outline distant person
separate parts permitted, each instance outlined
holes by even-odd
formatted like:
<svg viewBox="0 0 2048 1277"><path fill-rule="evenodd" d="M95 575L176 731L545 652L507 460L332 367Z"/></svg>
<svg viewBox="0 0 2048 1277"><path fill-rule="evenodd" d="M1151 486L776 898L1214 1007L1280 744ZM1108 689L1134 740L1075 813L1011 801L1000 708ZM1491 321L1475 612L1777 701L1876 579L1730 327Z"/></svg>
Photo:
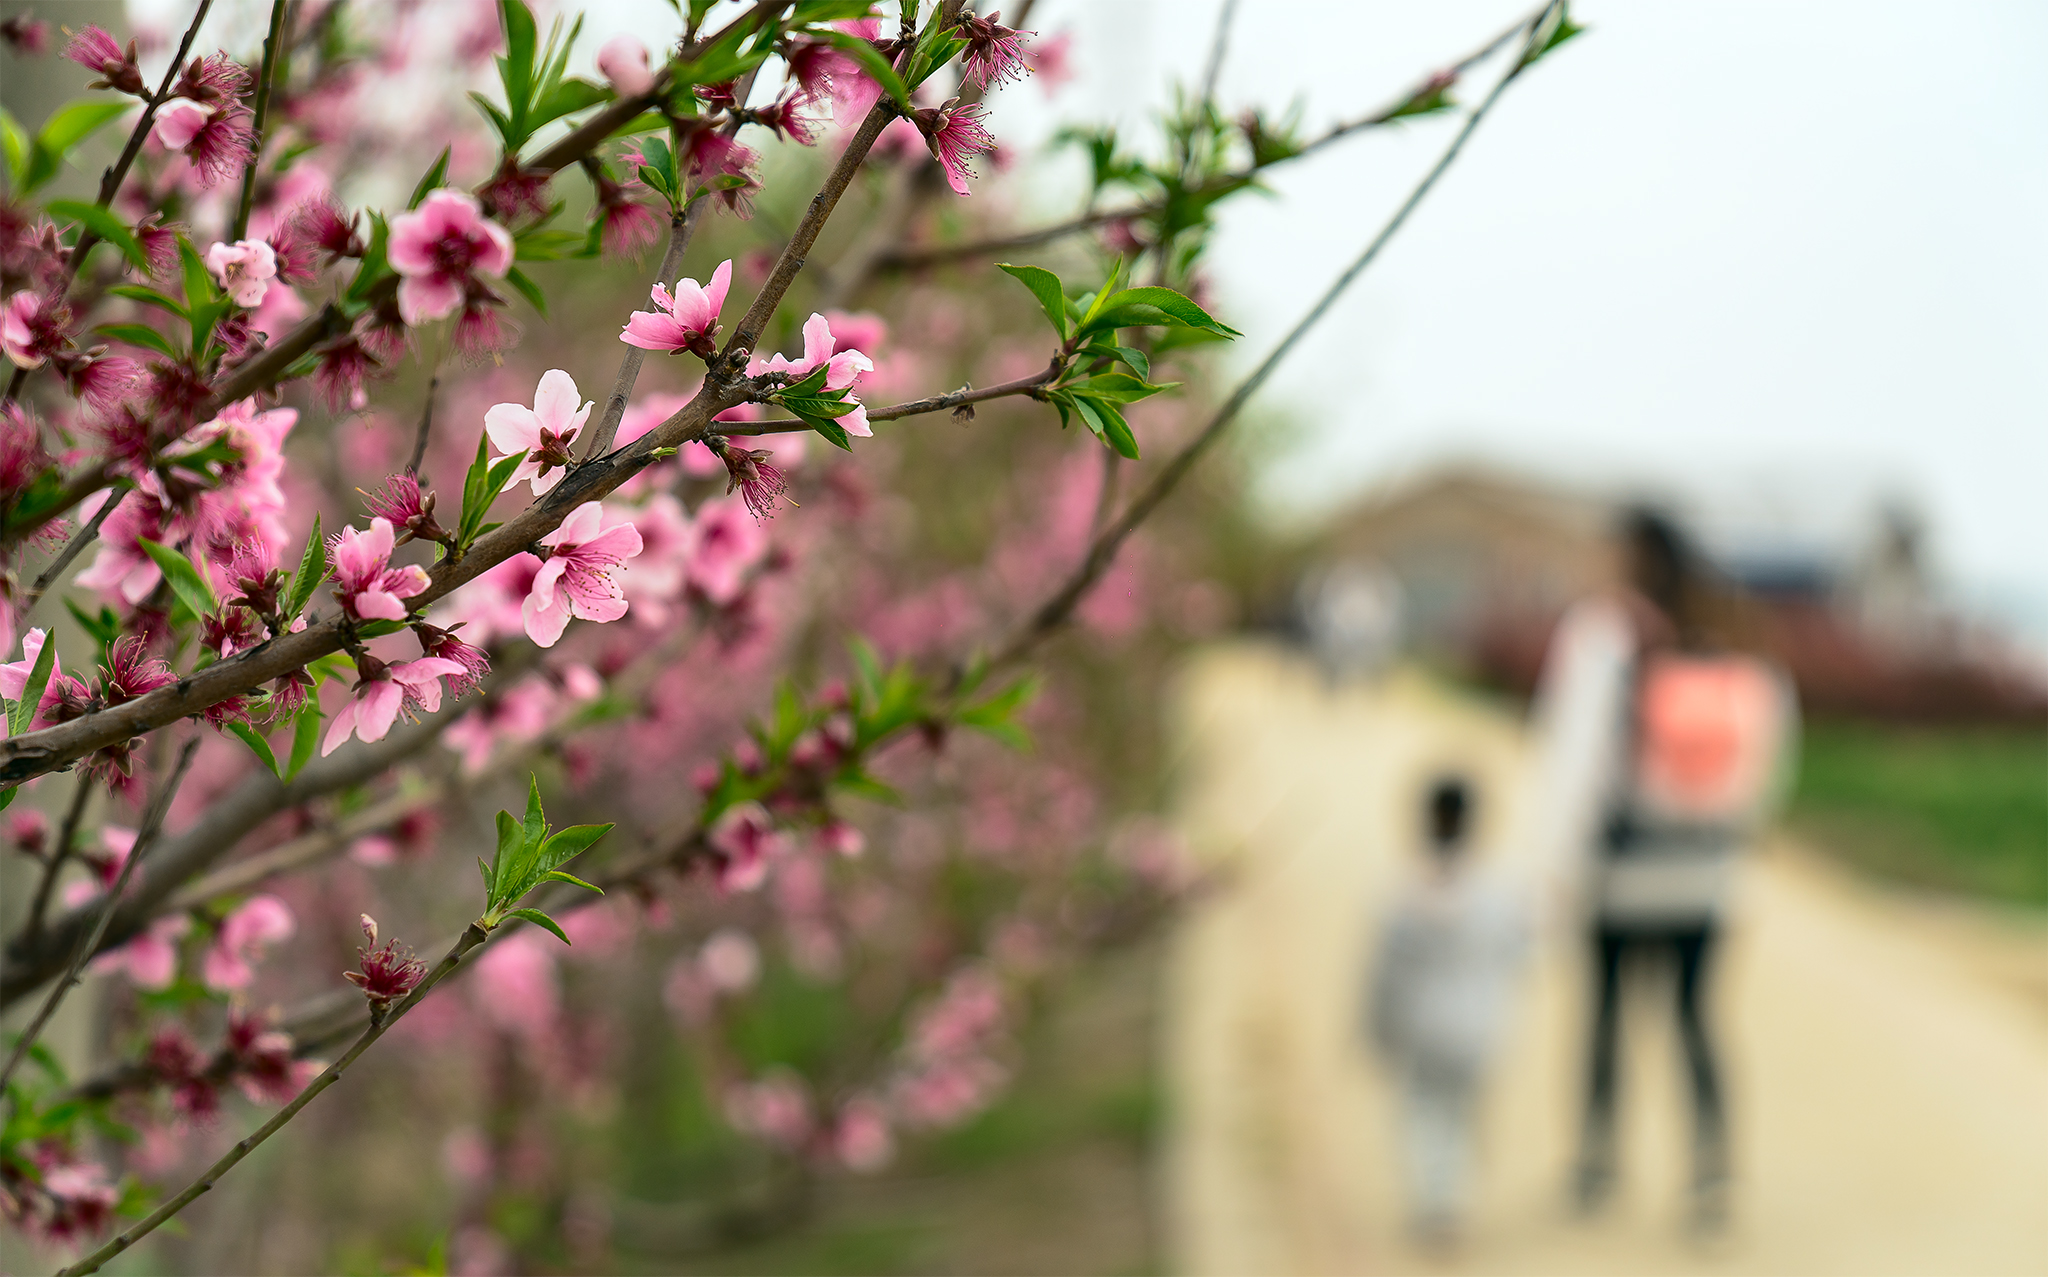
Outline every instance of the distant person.
<svg viewBox="0 0 2048 1277"><path fill-rule="evenodd" d="M1609 1201L1617 1179L1617 1071L1623 982L1665 966L1683 1048L1693 1121L1692 1220L1698 1228L1716 1228L1726 1219L1729 1154L1721 1068L1705 1012L1706 989L1738 852L1768 816L1783 787L1797 715L1789 680L1759 657L1732 650L1727 610L1676 527L1657 511L1630 511L1621 530L1631 590L1622 597L1587 600L1568 612L1552 641L1539 700L1545 746L1540 791L1557 851L1582 866L1586 880L1593 1001L1584 1115L1573 1185L1576 1205L1589 1214Z"/></svg>
<svg viewBox="0 0 2048 1277"><path fill-rule="evenodd" d="M1527 947L1527 921L1518 897L1468 863L1472 796L1465 780L1448 776L1431 786L1426 801L1428 867L1423 877L1397 899L1385 922L1373 974L1368 1012L1373 1043L1397 1072L1401 1084L1406 1157L1415 1232L1424 1243L1443 1247L1459 1240L1468 1210L1477 1097L1511 1008L1514 987Z"/></svg>

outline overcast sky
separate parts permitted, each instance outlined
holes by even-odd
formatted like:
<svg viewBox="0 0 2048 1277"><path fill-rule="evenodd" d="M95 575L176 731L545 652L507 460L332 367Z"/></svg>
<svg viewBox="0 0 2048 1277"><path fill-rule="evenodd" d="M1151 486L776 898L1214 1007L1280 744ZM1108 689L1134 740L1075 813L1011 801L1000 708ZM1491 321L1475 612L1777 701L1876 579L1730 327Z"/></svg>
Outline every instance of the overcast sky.
<svg viewBox="0 0 2048 1277"><path fill-rule="evenodd" d="M1938 564L1973 594L1996 591L2016 608L2048 597L2048 90L2048 6L2033 0L1963 0L1936 6L1844 0L1773 3L1582 0L1573 11L1593 28L1515 86L1397 242L1262 396L1268 409L1299 409L1300 450L1267 487L1286 502L1326 502L1450 457L1487 457L1598 483L1662 486L1773 513L1787 523L1839 523L1842 508L1883 493L1907 497L1929 517ZM1246 364L1301 313L1434 158L1456 121L1439 120L1363 136L1273 176L1281 199L1232 204L1212 265ZM1520 0L1441 0L1403 5L1341 0L1242 0L1220 89L1226 107L1302 100L1311 126L1363 113L1515 19ZM1087 104L1136 126L1172 80L1198 78L1219 6L1212 0L1041 0L1031 25L1075 30L1079 79L1049 105L1028 85L996 99L998 133L1026 137Z"/></svg>

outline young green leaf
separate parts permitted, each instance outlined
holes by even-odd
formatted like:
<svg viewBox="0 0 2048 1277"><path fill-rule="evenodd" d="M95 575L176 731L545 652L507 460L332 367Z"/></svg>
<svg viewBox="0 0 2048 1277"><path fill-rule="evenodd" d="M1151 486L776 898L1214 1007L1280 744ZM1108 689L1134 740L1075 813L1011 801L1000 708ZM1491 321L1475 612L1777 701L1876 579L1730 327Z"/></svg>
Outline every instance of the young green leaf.
<svg viewBox="0 0 2048 1277"><path fill-rule="evenodd" d="M417 209L428 194L444 184L452 150L452 146L446 147L433 164L421 178L410 195L407 205L408 210Z"/></svg>
<svg viewBox="0 0 2048 1277"><path fill-rule="evenodd" d="M79 222L105 242L114 245L133 266L145 272L150 268L148 259L130 229L107 208L74 200L55 200L45 207L50 214Z"/></svg>
<svg viewBox="0 0 2048 1277"><path fill-rule="evenodd" d="M167 310L182 319L189 319L187 309L179 302L155 289L138 285L123 284L113 286L107 290L110 294L141 302Z"/></svg>
<svg viewBox="0 0 2048 1277"><path fill-rule="evenodd" d="M518 820L509 812L501 810L496 815L496 844L489 874L492 894L489 902L494 906L504 901L500 887L506 880L506 873L512 869L522 848L521 830Z"/></svg>
<svg viewBox="0 0 2048 1277"><path fill-rule="evenodd" d="M837 422L827 417L816 417L798 413L800 418L829 443L849 452L853 451L849 435Z"/></svg>
<svg viewBox="0 0 2048 1277"><path fill-rule="evenodd" d="M319 743L324 716L318 706L316 698L309 697L307 705L295 716L290 757L283 778L288 782L296 777L311 760Z"/></svg>
<svg viewBox="0 0 2048 1277"><path fill-rule="evenodd" d="M9 715L10 735L20 735L30 727L39 708L41 698L46 689L54 667L57 646L54 633L46 633L43 644L24 684L22 695L12 708Z"/></svg>
<svg viewBox="0 0 2048 1277"><path fill-rule="evenodd" d="M228 730L245 744L274 776L283 778L275 755L266 739L248 723L235 722L228 725Z"/></svg>
<svg viewBox="0 0 2048 1277"><path fill-rule="evenodd" d="M548 307L545 293L533 280L516 266L507 271L506 280L544 318L548 318Z"/></svg>
<svg viewBox="0 0 2048 1277"><path fill-rule="evenodd" d="M135 104L130 101L89 98L75 101L61 108L51 116L30 146L19 184L19 192L23 194L44 184L56 175L69 153L88 136L128 111Z"/></svg>
<svg viewBox="0 0 2048 1277"><path fill-rule="evenodd" d="M880 85L901 110L907 113L913 109L908 90L892 65L869 41L849 33L829 29L815 34L855 57L863 71Z"/></svg>
<svg viewBox="0 0 2048 1277"><path fill-rule="evenodd" d="M536 908L521 908L510 911L506 916L521 919L541 927L552 933L565 944L572 943L559 925L548 915Z"/></svg>
<svg viewBox="0 0 2048 1277"><path fill-rule="evenodd" d="M322 534L320 516L317 514L305 549L290 586L286 601L285 620L288 624L303 612L313 593L328 575L329 566L326 542Z"/></svg>
<svg viewBox="0 0 2048 1277"><path fill-rule="evenodd" d="M592 884L564 871L556 869L549 871L542 876L542 881L560 881L603 895L602 889Z"/></svg>
<svg viewBox="0 0 2048 1277"><path fill-rule="evenodd" d="M794 413L809 418L820 417L834 419L849 414L860 406L857 402L845 399L807 396L793 396L786 393L776 396L777 400Z"/></svg>
<svg viewBox="0 0 2048 1277"><path fill-rule="evenodd" d="M217 610L218 605L202 572L183 554L172 548L145 538L139 538L137 544L159 567L173 592L192 612L195 618L207 616Z"/></svg>
<svg viewBox="0 0 2048 1277"><path fill-rule="evenodd" d="M1050 271L1038 266L998 263L998 268L1023 283L1039 302L1051 325L1063 341L1069 334L1063 286L1059 278Z"/></svg>
<svg viewBox="0 0 2048 1277"><path fill-rule="evenodd" d="M116 340L153 350L175 360L184 357L164 335L146 325L127 323L97 325L94 330Z"/></svg>

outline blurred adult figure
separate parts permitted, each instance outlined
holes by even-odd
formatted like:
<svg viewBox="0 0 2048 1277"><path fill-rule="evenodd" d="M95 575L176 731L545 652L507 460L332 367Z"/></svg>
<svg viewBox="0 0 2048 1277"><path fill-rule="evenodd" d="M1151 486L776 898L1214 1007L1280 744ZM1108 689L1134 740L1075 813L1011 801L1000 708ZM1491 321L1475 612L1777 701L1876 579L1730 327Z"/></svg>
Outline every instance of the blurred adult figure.
<svg viewBox="0 0 2048 1277"><path fill-rule="evenodd" d="M1404 1142L1415 1232L1424 1244L1447 1247L1459 1238L1468 1208L1477 1095L1510 1011L1515 982L1528 948L1528 924L1521 897L1468 862L1472 791L1462 778L1446 777L1433 784L1426 797L1428 867L1420 880L1398 897L1385 922L1372 975L1368 1015L1372 1041L1398 1074L1402 1092Z"/></svg>
<svg viewBox="0 0 2048 1277"><path fill-rule="evenodd" d="M1581 883L1588 913L1592 1005L1584 1116L1572 1190L1579 1210L1592 1213L1608 1201L1616 1184L1618 1055L1624 983L1665 967L1682 1045L1692 1113L1692 1223L1702 1229L1718 1228L1726 1216L1729 1152L1721 1068L1706 1013L1706 991L1738 853L1771 813L1787 781L1798 714L1789 678L1755 654L1738 651L1732 609L1675 525L1657 510L1627 511L1620 532L1630 588L1617 596L1585 600L1568 611L1552 640L1538 699L1541 751L1538 834Z"/></svg>

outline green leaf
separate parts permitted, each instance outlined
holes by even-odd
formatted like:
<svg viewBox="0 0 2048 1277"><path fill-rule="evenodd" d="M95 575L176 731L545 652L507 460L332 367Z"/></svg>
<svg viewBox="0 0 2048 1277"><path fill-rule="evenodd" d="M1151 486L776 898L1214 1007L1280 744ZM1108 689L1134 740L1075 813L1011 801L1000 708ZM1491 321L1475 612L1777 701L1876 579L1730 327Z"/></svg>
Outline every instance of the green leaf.
<svg viewBox="0 0 2048 1277"><path fill-rule="evenodd" d="M104 648L120 636L123 628L118 617L110 607L103 606L98 616L92 616L83 611L74 601L67 597L63 600L67 609L82 628Z"/></svg>
<svg viewBox="0 0 2048 1277"><path fill-rule="evenodd" d="M162 308L176 315L181 319L189 319L188 311L180 302L153 288L137 285L123 284L113 286L107 290L110 294Z"/></svg>
<svg viewBox="0 0 2048 1277"><path fill-rule="evenodd" d="M1150 373L1149 357L1142 350L1124 346L1114 346L1110 348L1117 358L1133 369L1139 378L1149 381Z"/></svg>
<svg viewBox="0 0 2048 1277"><path fill-rule="evenodd" d="M1036 297L1057 335L1064 341L1068 334L1068 324L1063 286L1059 278L1050 271L1038 266L998 263L998 268L1022 282Z"/></svg>
<svg viewBox="0 0 2048 1277"><path fill-rule="evenodd" d="M1016 716L1034 700L1041 688L1041 679L1035 674L1021 677L988 698L964 709L957 716L957 721L963 725L987 734L1015 748L1024 749L1030 746L1030 735L1015 723Z"/></svg>
<svg viewBox="0 0 2048 1277"><path fill-rule="evenodd" d="M515 258L520 261L553 261L575 256L584 244L586 237L581 232L550 228L537 228L524 231L515 236Z"/></svg>
<svg viewBox="0 0 2048 1277"><path fill-rule="evenodd" d="M267 741L250 724L238 722L228 724L228 730L238 738L242 740L272 774L282 779L282 775L275 755Z"/></svg>
<svg viewBox="0 0 2048 1277"><path fill-rule="evenodd" d="M613 96L609 91L589 82L573 78L560 80L536 106L529 121L529 127L536 129L554 120L609 100Z"/></svg>
<svg viewBox="0 0 2048 1277"><path fill-rule="evenodd" d="M24 684L22 695L12 708L9 718L10 735L19 735L28 730L33 721L52 673L57 653L57 645L54 633L46 631L43 644Z"/></svg>
<svg viewBox="0 0 2048 1277"><path fill-rule="evenodd" d="M799 413L799 417L826 441L848 452L853 450L848 433L837 422L827 417L815 417Z"/></svg>
<svg viewBox="0 0 2048 1277"><path fill-rule="evenodd" d="M20 190L26 190L26 176L34 144L16 118L4 108L0 106L0 150L4 155L10 186Z"/></svg>
<svg viewBox="0 0 2048 1277"><path fill-rule="evenodd" d="M531 850L541 847L547 835L547 829L541 797L538 788L537 775L530 774L530 783L528 803L522 827L523 844Z"/></svg>
<svg viewBox="0 0 2048 1277"><path fill-rule="evenodd" d="M346 300L357 303L366 301L373 286L382 278L392 274L388 262L389 222L381 213L371 212L370 217L370 239L363 258L350 282L345 295Z"/></svg>
<svg viewBox="0 0 2048 1277"><path fill-rule="evenodd" d="M506 916L518 918L542 927L552 933L565 944L572 943L558 924L544 912L534 908L523 908L510 911Z"/></svg>
<svg viewBox="0 0 2048 1277"><path fill-rule="evenodd" d="M417 183L407 203L407 210L417 209L429 193L444 185L453 144L443 150L435 162Z"/></svg>
<svg viewBox="0 0 2048 1277"><path fill-rule="evenodd" d="M863 71L876 81L903 112L908 113L913 109L906 86L889 61L869 42L849 33L833 30L814 32L814 34L850 54L860 63Z"/></svg>
<svg viewBox="0 0 2048 1277"><path fill-rule="evenodd" d="M1094 433L1117 452L1128 459L1135 460L1139 457L1138 445L1123 417L1111 403L1076 393L1074 397L1075 407Z"/></svg>
<svg viewBox="0 0 2048 1277"><path fill-rule="evenodd" d="M1079 382L1069 383L1068 388L1096 399L1119 403L1135 402L1172 388L1180 383L1151 384L1125 373L1109 372Z"/></svg>
<svg viewBox="0 0 2048 1277"><path fill-rule="evenodd" d="M506 275L507 282L526 299L544 319L548 316L547 300L543 291L533 280L517 267L512 267Z"/></svg>
<svg viewBox="0 0 2048 1277"><path fill-rule="evenodd" d="M810 396L792 396L785 392L776 396L777 400L791 411L806 418L823 418L832 419L849 414L861 406L858 402L849 399L825 398Z"/></svg>
<svg viewBox="0 0 2048 1277"><path fill-rule="evenodd" d="M542 881L561 881L582 888L601 895L604 894L602 889L565 871L555 869L549 871L542 876Z"/></svg>
<svg viewBox="0 0 2048 1277"><path fill-rule="evenodd" d="M1082 334L1105 332L1124 327L1158 325L1190 327L1231 337L1242 336L1240 332L1216 320L1190 299L1169 288L1149 286L1121 290L1098 299L1080 327Z"/></svg>
<svg viewBox="0 0 2048 1277"><path fill-rule="evenodd" d="M127 323L97 325L94 330L116 340L153 350L175 359L182 359L182 352L178 351L164 335L147 325Z"/></svg>
<svg viewBox="0 0 2048 1277"><path fill-rule="evenodd" d="M319 743L324 716L318 706L317 697L309 697L307 705L294 717L292 748L284 779L288 781L296 777L311 760Z"/></svg>
<svg viewBox="0 0 2048 1277"><path fill-rule="evenodd" d="M148 260L128 226L106 208L74 200L56 200L45 206L50 214L79 222L104 241L115 246L132 265L146 272L149 266Z"/></svg>
<svg viewBox="0 0 2048 1277"><path fill-rule="evenodd" d="M487 901L493 897L494 891L491 868L482 858L478 856L477 864L486 888L486 897Z"/></svg>
<svg viewBox="0 0 2048 1277"><path fill-rule="evenodd" d="M505 882L507 872L515 866L522 847L521 829L518 820L509 812L501 810L496 815L496 845L490 871L492 890L491 903L495 905L505 901L498 887Z"/></svg>
<svg viewBox="0 0 2048 1277"><path fill-rule="evenodd" d="M20 185L21 194L30 191L54 177L71 150L91 134L125 113L135 104L131 101L90 98L75 101L61 108L49 118L32 144Z"/></svg>
<svg viewBox="0 0 2048 1277"><path fill-rule="evenodd" d="M488 503L481 499L488 476L487 432L480 434L475 457L465 476L462 505L458 523L458 532L462 545L466 548L474 536L473 528L481 521Z"/></svg>
<svg viewBox="0 0 2048 1277"><path fill-rule="evenodd" d="M508 107L514 119L522 122L530 104L534 78L537 31L533 16L522 0L500 0L500 12L507 43L507 54L499 60L501 78L506 90Z"/></svg>
<svg viewBox="0 0 2048 1277"><path fill-rule="evenodd" d="M287 626L303 612L313 593L329 574L328 551L321 527L320 516L316 513L309 539L293 578L286 599L285 619Z"/></svg>
<svg viewBox="0 0 2048 1277"><path fill-rule="evenodd" d="M139 538L137 544L159 567L175 595L199 618L217 611L218 605L204 576L189 558L175 549L145 538Z"/></svg>
<svg viewBox="0 0 2048 1277"><path fill-rule="evenodd" d="M610 823L599 825L578 825L563 829L546 838L541 847L541 858L546 870L553 870L584 852L616 827Z"/></svg>

